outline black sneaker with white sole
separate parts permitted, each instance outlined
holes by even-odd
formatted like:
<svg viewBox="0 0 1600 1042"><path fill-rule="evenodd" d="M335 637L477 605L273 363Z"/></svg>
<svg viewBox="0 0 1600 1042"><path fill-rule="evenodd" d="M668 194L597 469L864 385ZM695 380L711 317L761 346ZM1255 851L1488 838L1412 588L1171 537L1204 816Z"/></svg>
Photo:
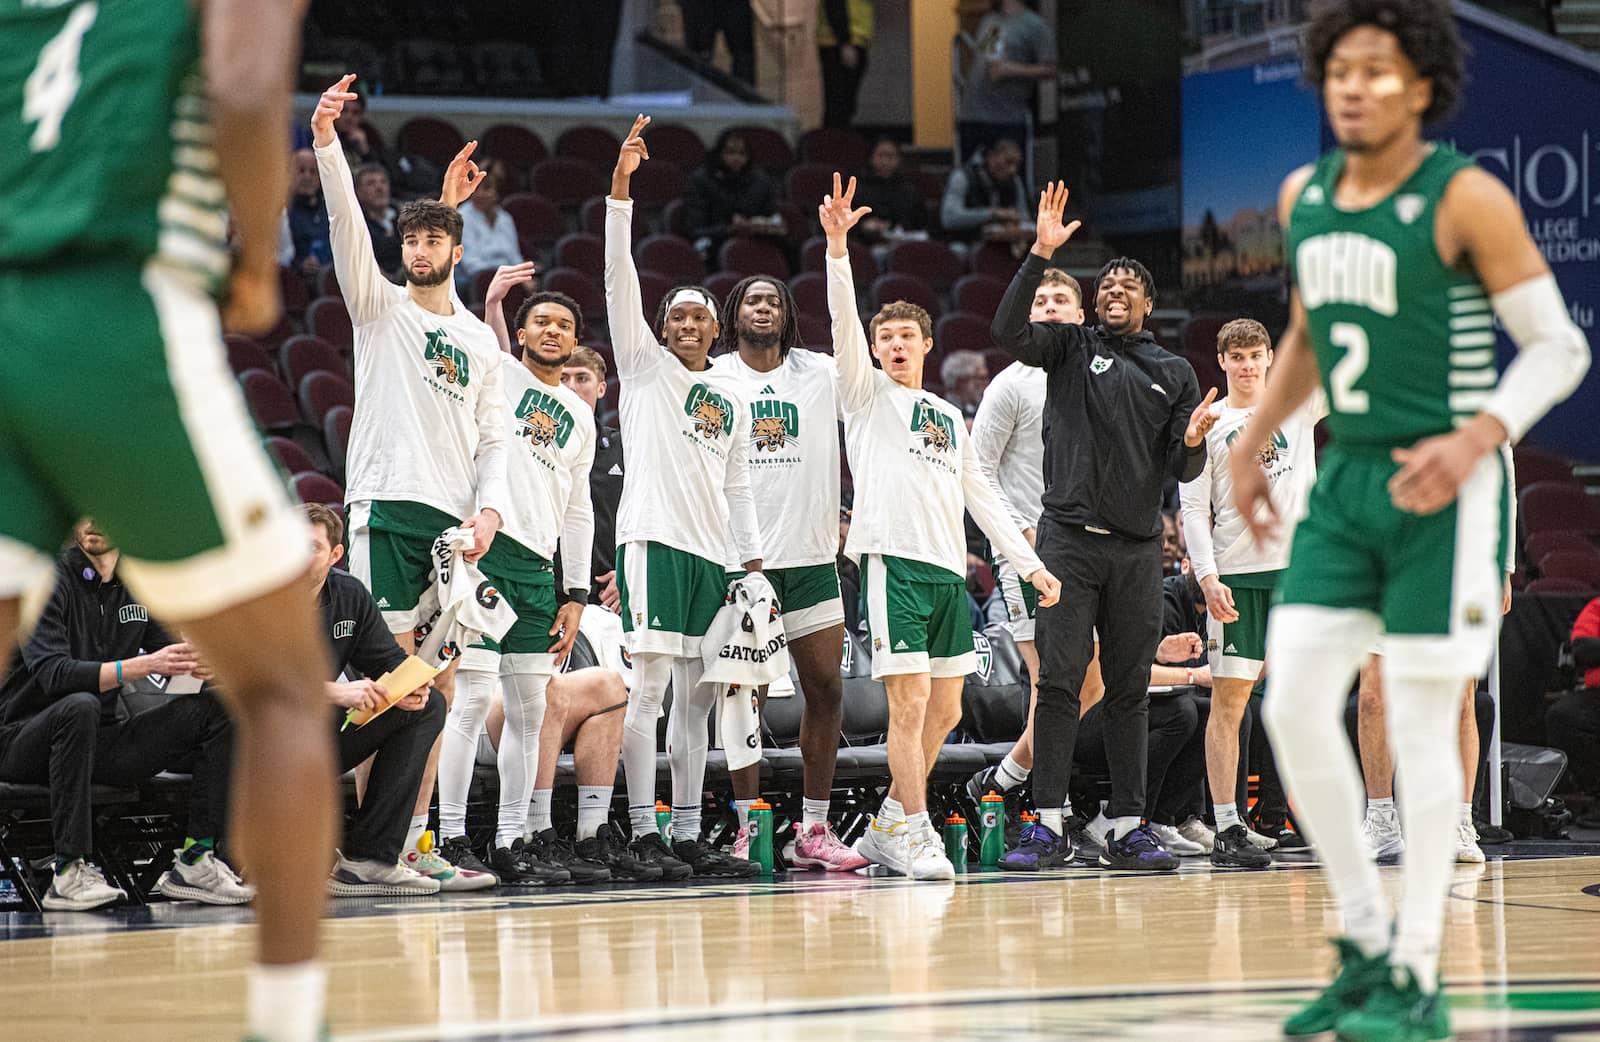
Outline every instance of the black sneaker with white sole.
<svg viewBox="0 0 1600 1042"><path fill-rule="evenodd" d="M760 875L761 867L757 861L733 857L714 850L696 840L680 840L673 843L672 850L675 857L691 867L696 877L720 878L752 878Z"/></svg>
<svg viewBox="0 0 1600 1042"><path fill-rule="evenodd" d="M570 873L573 884L586 884L610 882L614 875L604 862L586 857L569 841L560 836L553 827L535 834L526 841L528 853L541 861L565 868Z"/></svg>
<svg viewBox="0 0 1600 1042"><path fill-rule="evenodd" d="M527 887L562 885L572 882L572 876L564 867L546 862L532 856L523 841L519 839L509 847L495 847L491 852L491 862L494 874L499 877L501 885Z"/></svg>
<svg viewBox="0 0 1600 1042"><path fill-rule="evenodd" d="M494 874L492 869L482 861L473 849L465 836L445 838L438 851L439 855L457 869L472 872Z"/></svg>
<svg viewBox="0 0 1600 1042"><path fill-rule="evenodd" d="M1249 840L1247 827L1242 823L1236 823L1228 828L1217 832L1213 849L1210 856L1211 864L1216 867L1256 869L1269 867L1272 863L1272 856L1268 851L1260 849Z"/></svg>
<svg viewBox="0 0 1600 1042"><path fill-rule="evenodd" d="M653 829L635 838L628 848L629 852L642 863L661 868L663 881L681 881L691 878L695 873L691 865L678 858L658 832Z"/></svg>
<svg viewBox="0 0 1600 1042"><path fill-rule="evenodd" d="M634 854L622 841L620 837L609 824L600 825L595 836L578 842L576 850L579 855L587 860L601 863L610 869L612 880L622 882L653 882L663 879L663 871L660 865L648 863Z"/></svg>

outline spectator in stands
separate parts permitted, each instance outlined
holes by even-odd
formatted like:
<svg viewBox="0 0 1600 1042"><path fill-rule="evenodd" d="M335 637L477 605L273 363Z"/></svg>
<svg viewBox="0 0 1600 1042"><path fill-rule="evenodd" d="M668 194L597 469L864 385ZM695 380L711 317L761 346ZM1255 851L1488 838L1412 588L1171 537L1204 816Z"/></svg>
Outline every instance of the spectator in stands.
<svg viewBox="0 0 1600 1042"><path fill-rule="evenodd" d="M754 21L750 0L678 0L683 16L686 48L707 64L712 62L718 32L722 34L732 60L732 76L751 86L756 83L755 62Z"/></svg>
<svg viewBox="0 0 1600 1042"><path fill-rule="evenodd" d="M590 487L594 521L591 603L599 604L613 612L619 611L620 602L615 573L615 539L616 515L621 496L624 477L622 442L618 429L598 422L599 407L607 391L607 366L603 357L589 347L578 347L562 371L562 383L591 405L597 413L595 458L590 473Z"/></svg>
<svg viewBox="0 0 1600 1042"><path fill-rule="evenodd" d="M457 288L463 297L467 296L473 280L479 272L522 263L524 259L515 223L510 214L500 206L498 186L493 176L484 174L468 204L460 209L463 221L461 262L457 265Z"/></svg>
<svg viewBox="0 0 1600 1042"><path fill-rule="evenodd" d="M255 894L215 852L227 808L232 729L225 709L210 690L166 697L159 705L119 720L119 695L125 683L152 679L164 689L174 679L204 672L188 643L174 642L117 577L118 552L87 518L74 527L75 543L58 560L53 593L0 691L0 781L49 785L55 872L42 904L50 910L89 910L127 897L87 859L93 849L91 785L135 786L166 769L192 771L187 829L191 836L158 884L169 897L226 905L247 903Z"/></svg>
<svg viewBox="0 0 1600 1042"><path fill-rule="evenodd" d="M287 209L289 231L293 246L293 256L290 266L306 275L312 275L333 264L329 231L329 217L323 197L315 154L311 149L299 149L293 154L291 162L291 194Z"/></svg>
<svg viewBox="0 0 1600 1042"><path fill-rule="evenodd" d="M1577 617L1570 637L1575 664L1582 673L1583 687L1559 697L1546 712L1546 732L1549 743L1567 753L1572 778L1586 795L1600 799L1600 597L1590 601ZM1600 827L1594 809L1582 820L1591 827Z"/></svg>
<svg viewBox="0 0 1600 1042"><path fill-rule="evenodd" d="M983 354L974 350L955 350L946 356L940 366L940 379L945 391L946 398L961 409L969 429L990 378L986 360Z"/></svg>
<svg viewBox="0 0 1600 1042"><path fill-rule="evenodd" d="M989 13L982 18L976 32L977 49L960 96L957 125L961 156L967 157L1001 139L1026 142L1036 83L1056 77L1056 47L1053 33L1043 19L1022 0L995 0Z"/></svg>
<svg viewBox="0 0 1600 1042"><path fill-rule="evenodd" d="M371 237L375 257L382 272L392 280L397 280L402 267L401 242L396 225L397 211L391 204L391 185L388 173L382 166L370 163L357 168L353 174L357 197Z"/></svg>
<svg viewBox="0 0 1600 1042"><path fill-rule="evenodd" d="M365 93L352 86L352 91L358 96L348 102L334 123L337 136L345 151L348 165L354 170L367 165L377 165L383 167L393 180L396 172L395 163L381 144L377 135L364 119L365 103Z"/></svg>
<svg viewBox="0 0 1600 1042"><path fill-rule="evenodd" d="M748 142L735 127L722 132L707 155L705 163L692 174L686 199L687 223L698 249L708 257L714 257L722 242L732 235L785 235L775 181L751 161Z"/></svg>
<svg viewBox="0 0 1600 1042"><path fill-rule="evenodd" d="M908 237L923 232L927 224L926 205L920 187L902 171L902 153L899 143L887 136L876 141L869 156L868 169L860 175L857 198L860 205L870 207L872 212L859 223L854 231L861 240L872 243Z"/></svg>
<svg viewBox="0 0 1600 1042"><path fill-rule="evenodd" d="M1163 510L1162 515L1162 566L1164 576L1176 576L1182 573L1182 565L1187 555L1184 530L1178 512Z"/></svg>
<svg viewBox="0 0 1600 1042"><path fill-rule="evenodd" d="M439 891L441 883L398 863L429 752L443 728L447 709L441 693L425 687L399 698L376 681L406 660L366 587L347 572L332 569L343 557L344 522L335 510L323 504L305 505L314 563L310 574L334 654L335 678L325 686L334 709L341 770L347 771L372 757L373 763L361 802L347 829L327 887L337 897L433 894ZM379 710L393 702L392 708L362 726L344 726L347 712ZM350 671L354 680L342 680Z"/></svg>
<svg viewBox="0 0 1600 1042"><path fill-rule="evenodd" d="M1034 230L1033 223L1027 216L1030 200L1020 173L1022 154L1015 140L1005 138L994 142L962 166L951 171L941 205L941 221L944 229L952 238L972 243L984 240L1019 242L1032 237Z"/></svg>
<svg viewBox="0 0 1600 1042"><path fill-rule="evenodd" d="M873 36L875 9L874 0L823 0L817 30L817 40L823 84L824 109L823 127L847 128L853 125L860 86L867 70L869 49Z"/></svg>

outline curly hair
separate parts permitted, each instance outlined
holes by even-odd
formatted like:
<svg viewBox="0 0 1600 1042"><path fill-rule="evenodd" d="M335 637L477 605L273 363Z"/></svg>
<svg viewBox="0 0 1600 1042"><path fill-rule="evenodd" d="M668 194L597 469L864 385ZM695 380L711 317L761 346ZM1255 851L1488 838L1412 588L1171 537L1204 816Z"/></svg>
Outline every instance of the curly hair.
<svg viewBox="0 0 1600 1042"><path fill-rule="evenodd" d="M1096 290L1098 290L1099 283L1114 272L1126 272L1133 275L1143 288L1149 300L1155 301L1155 287L1153 277L1146 266L1137 260L1127 257L1118 257L1106 262L1096 278Z"/></svg>
<svg viewBox="0 0 1600 1042"><path fill-rule="evenodd" d="M731 353L737 350L738 344L737 322L739 310L750 287L756 283L765 282L774 286L782 302L783 316L779 331L779 343L780 357L786 358L790 351L801 344L795 302L787 284L775 276L753 275L745 278L735 285L724 302L720 318L719 338L715 348L718 353Z"/></svg>
<svg viewBox="0 0 1600 1042"><path fill-rule="evenodd" d="M453 246L462 244L463 219L457 209L432 199L419 199L405 203L400 207L396 220L396 235L403 239L410 231L444 231L450 238Z"/></svg>
<svg viewBox="0 0 1600 1042"><path fill-rule="evenodd" d="M1303 40L1307 79L1320 93L1324 84L1328 59L1340 39L1350 31L1366 24L1394 34L1403 52L1416 68L1420 77L1431 82L1431 102L1422 116L1423 123L1432 123L1448 117L1458 104L1465 79L1464 63L1465 49L1449 5L1445 0L1322 0L1314 10Z"/></svg>
<svg viewBox="0 0 1600 1042"><path fill-rule="evenodd" d="M524 328L534 308L540 304L551 303L564 307L571 313L574 321L574 333L581 338L584 332L584 320L581 308L573 298L566 294L555 291L540 291L528 295L521 304L515 316L515 329Z"/></svg>

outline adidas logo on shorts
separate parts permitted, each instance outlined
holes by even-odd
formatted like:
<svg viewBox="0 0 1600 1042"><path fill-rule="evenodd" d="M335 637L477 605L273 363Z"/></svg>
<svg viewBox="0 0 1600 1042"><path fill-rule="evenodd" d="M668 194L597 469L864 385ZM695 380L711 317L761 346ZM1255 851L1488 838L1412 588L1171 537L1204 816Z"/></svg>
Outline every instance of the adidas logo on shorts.
<svg viewBox="0 0 1600 1042"><path fill-rule="evenodd" d="M1231 654L1237 653L1236 647L1233 643L1229 643L1224 649L1224 653Z"/></svg>
<svg viewBox="0 0 1600 1042"><path fill-rule="evenodd" d="M894 650L899 651L906 650L908 646L904 640L902 639L895 644Z"/></svg>
<svg viewBox="0 0 1600 1042"><path fill-rule="evenodd" d="M377 602L377 606L381 609L388 609L390 606L386 598L380 598Z"/></svg>

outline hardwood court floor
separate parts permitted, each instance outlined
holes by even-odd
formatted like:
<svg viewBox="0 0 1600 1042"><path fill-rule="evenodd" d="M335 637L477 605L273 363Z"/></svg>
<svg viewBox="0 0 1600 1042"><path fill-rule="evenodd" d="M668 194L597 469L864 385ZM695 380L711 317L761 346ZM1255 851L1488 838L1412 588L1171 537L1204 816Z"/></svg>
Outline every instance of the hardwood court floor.
<svg viewBox="0 0 1600 1042"><path fill-rule="evenodd" d="M1224 873L1196 867L1162 878L1118 876L1082 869L1034 877L975 872L945 884L800 874L768 884L477 895L441 900L338 903L324 933L335 1039L341 1042L570 1039L729 1040L939 1040L1126 1039L1237 1042L1276 1038L1279 1019L1328 969L1329 894L1314 867L1282 864L1268 873ZM157 905L119 913L0 917L0 1037L18 1042L235 1040L253 929L239 910ZM1458 867L1449 908L1443 969L1452 986L1458 1039L1600 1041L1600 856L1580 856ZM1392 894L1399 873L1384 869Z"/></svg>

